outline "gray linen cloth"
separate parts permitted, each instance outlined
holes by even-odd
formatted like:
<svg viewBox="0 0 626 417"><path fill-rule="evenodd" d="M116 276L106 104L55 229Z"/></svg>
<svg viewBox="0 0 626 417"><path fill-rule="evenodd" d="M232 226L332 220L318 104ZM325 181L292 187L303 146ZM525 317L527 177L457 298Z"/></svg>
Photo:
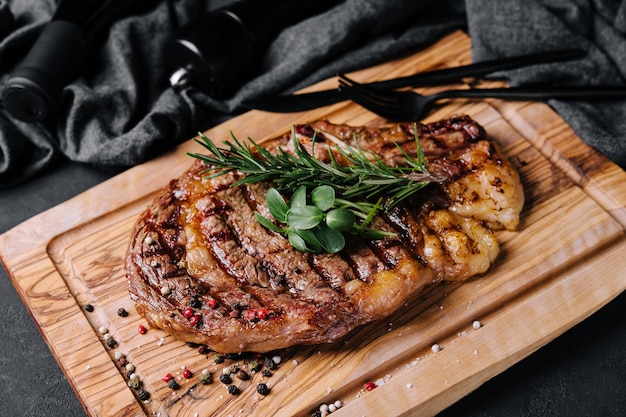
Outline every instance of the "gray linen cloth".
<svg viewBox="0 0 626 417"><path fill-rule="evenodd" d="M176 91L168 85L166 42L191 18L225 4L230 1L162 0L148 11L115 20L103 44L92 51L79 76L64 88L61 104L57 113L41 123L29 124L12 119L0 104L0 187L12 186L42 172L57 160L63 158L100 167L125 168L142 162L241 111L241 102L255 97L294 91L340 72L347 72L417 51L457 29L466 29L471 37L474 61L575 46L588 50L588 57L573 62L538 65L501 74L513 85L543 82L566 84L624 84L626 79L626 1L596 0L501 0L497 1L465 0L340 0L329 10L283 30L271 44L256 76L243 84L229 99L216 100L195 89ZM582 139L622 166L626 167L626 102L563 102L552 100L548 103L570 124ZM0 79L3 85L55 11L56 3L51 0L14 0L5 2L15 19L10 26L0 18Z"/></svg>

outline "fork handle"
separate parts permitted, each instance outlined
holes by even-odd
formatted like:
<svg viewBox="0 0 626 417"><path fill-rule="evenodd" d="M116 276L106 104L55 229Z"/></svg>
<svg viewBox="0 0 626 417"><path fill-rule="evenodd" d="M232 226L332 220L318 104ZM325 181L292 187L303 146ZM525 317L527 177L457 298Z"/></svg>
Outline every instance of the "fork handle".
<svg viewBox="0 0 626 417"><path fill-rule="evenodd" d="M435 94L438 99L447 98L497 98L517 100L571 99L605 99L626 98L626 86L534 86L532 87L517 87L503 88L471 89L445 90Z"/></svg>

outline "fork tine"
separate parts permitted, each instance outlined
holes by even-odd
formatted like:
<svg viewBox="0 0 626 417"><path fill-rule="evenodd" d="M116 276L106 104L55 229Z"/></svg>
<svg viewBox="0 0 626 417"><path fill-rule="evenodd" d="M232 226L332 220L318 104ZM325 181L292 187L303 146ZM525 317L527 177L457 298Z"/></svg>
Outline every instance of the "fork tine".
<svg viewBox="0 0 626 417"><path fill-rule="evenodd" d="M369 98L374 99L382 103L395 103L397 100L395 96L384 91L375 89L376 88L367 87L362 84L355 81L348 77L344 74L339 74L339 83L352 88Z"/></svg>
<svg viewBox="0 0 626 417"><path fill-rule="evenodd" d="M356 103L369 110L386 118L391 118L395 117L395 109L398 104L396 99L388 96L383 93L379 94L366 87L350 79L344 75L340 74L339 79L340 88Z"/></svg>

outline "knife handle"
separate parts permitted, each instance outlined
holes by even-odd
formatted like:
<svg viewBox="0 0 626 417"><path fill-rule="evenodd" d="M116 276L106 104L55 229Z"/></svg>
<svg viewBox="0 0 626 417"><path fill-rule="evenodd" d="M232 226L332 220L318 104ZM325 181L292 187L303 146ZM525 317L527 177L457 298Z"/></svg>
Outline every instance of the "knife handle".
<svg viewBox="0 0 626 417"><path fill-rule="evenodd" d="M579 49L569 49L565 50L543 52L524 55L480 62L462 66L418 73L413 75L389 80L379 81L366 84L378 88L389 89L393 89L405 87L418 87L432 85L439 85L457 82L464 78L475 77L480 77L498 71L545 63L581 58L587 53Z"/></svg>

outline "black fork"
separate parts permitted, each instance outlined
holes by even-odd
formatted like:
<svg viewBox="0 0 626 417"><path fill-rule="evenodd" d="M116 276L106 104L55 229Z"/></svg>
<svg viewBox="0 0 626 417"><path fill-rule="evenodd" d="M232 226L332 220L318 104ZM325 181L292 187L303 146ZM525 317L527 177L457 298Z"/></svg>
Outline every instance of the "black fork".
<svg viewBox="0 0 626 417"><path fill-rule="evenodd" d="M540 101L551 99L572 100L609 100L626 99L626 87L622 86L545 86L475 89L458 89L446 90L429 95L422 95L412 91L394 91L365 86L347 77L343 74L339 74L339 87L352 101L390 121L417 121L426 115L438 101L445 99L462 98L470 99L493 98L513 100Z"/></svg>

